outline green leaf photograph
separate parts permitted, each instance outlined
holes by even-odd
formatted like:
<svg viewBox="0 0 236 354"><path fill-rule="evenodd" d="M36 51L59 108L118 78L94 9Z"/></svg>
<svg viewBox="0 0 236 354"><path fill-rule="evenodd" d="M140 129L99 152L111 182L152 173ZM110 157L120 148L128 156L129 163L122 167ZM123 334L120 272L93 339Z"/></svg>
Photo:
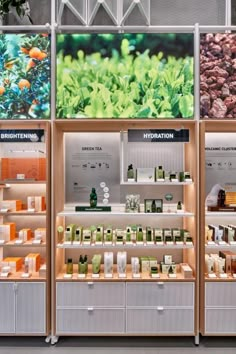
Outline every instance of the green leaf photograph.
<svg viewBox="0 0 236 354"><path fill-rule="evenodd" d="M180 118L189 119L193 118L194 97L193 62L193 34L153 34L148 33L144 34L129 33L124 34L57 34L57 118L68 119L73 118L128 119L169 119Z"/></svg>
<svg viewBox="0 0 236 354"><path fill-rule="evenodd" d="M0 119L50 119L50 39L48 34L0 34Z"/></svg>

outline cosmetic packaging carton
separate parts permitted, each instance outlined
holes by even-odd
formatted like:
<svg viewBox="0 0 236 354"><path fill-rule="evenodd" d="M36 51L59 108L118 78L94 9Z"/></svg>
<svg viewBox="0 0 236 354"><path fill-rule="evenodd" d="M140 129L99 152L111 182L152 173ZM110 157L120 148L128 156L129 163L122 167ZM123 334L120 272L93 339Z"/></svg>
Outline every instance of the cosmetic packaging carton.
<svg viewBox="0 0 236 354"><path fill-rule="evenodd" d="M103 226L100 225L98 226L97 227L94 234L94 241L97 242L103 242Z"/></svg>
<svg viewBox="0 0 236 354"><path fill-rule="evenodd" d="M67 226L65 232L65 240L66 242L70 242L74 241L76 226L75 224L71 224Z"/></svg>
<svg viewBox="0 0 236 354"><path fill-rule="evenodd" d="M17 272L21 270L23 265L23 259L20 257L7 257L3 259L2 264L3 268L5 266L9 266L11 268L11 272Z"/></svg>
<svg viewBox="0 0 236 354"><path fill-rule="evenodd" d="M136 175L137 173L137 182L155 182L155 169L153 168L137 168Z"/></svg>
<svg viewBox="0 0 236 354"><path fill-rule="evenodd" d="M154 228L154 238L155 242L163 242L163 230L160 228Z"/></svg>
<svg viewBox="0 0 236 354"><path fill-rule="evenodd" d="M205 256L205 269L206 273L211 274L209 273L214 273L214 258L210 256L207 253Z"/></svg>
<svg viewBox="0 0 236 354"><path fill-rule="evenodd" d="M180 269L181 273L185 279L192 278L193 276L193 272L191 267L186 263L180 263Z"/></svg>
<svg viewBox="0 0 236 354"><path fill-rule="evenodd" d="M184 242L192 242L192 238L189 231L185 229L181 229L180 231L181 233L181 237L183 237Z"/></svg>
<svg viewBox="0 0 236 354"><path fill-rule="evenodd" d="M124 237L125 239L124 234L124 230L122 229L116 229L115 232L116 242L119 243L123 243L124 241Z"/></svg>
<svg viewBox="0 0 236 354"><path fill-rule="evenodd" d="M0 265L3 259L3 247L0 247Z"/></svg>
<svg viewBox="0 0 236 354"><path fill-rule="evenodd" d="M138 257L131 257L131 264L132 274L139 274L140 270L140 266L139 259Z"/></svg>
<svg viewBox="0 0 236 354"><path fill-rule="evenodd" d="M104 230L104 242L113 242L113 231L111 227L110 227Z"/></svg>
<svg viewBox="0 0 236 354"><path fill-rule="evenodd" d="M164 242L169 242L173 241L173 239L171 229L165 228L163 230L164 238Z"/></svg>
<svg viewBox="0 0 236 354"><path fill-rule="evenodd" d="M218 233L219 227L214 225L208 225L208 229L211 230L212 230L212 241L216 242L217 240L218 242Z"/></svg>
<svg viewBox="0 0 236 354"><path fill-rule="evenodd" d="M0 208L2 209L6 209L11 212L14 212L22 210L22 201L20 200L4 200L0 202Z"/></svg>
<svg viewBox="0 0 236 354"><path fill-rule="evenodd" d="M227 273L231 273L231 260L232 256L236 255L231 251L219 251L219 255L220 257L225 259L225 272Z"/></svg>
<svg viewBox="0 0 236 354"><path fill-rule="evenodd" d="M16 236L16 224L12 222L8 223L6 223L0 224L0 239L5 241L6 242L14 240Z"/></svg>
<svg viewBox="0 0 236 354"><path fill-rule="evenodd" d="M231 227L232 230L234 230L234 234L233 241L236 241L236 226L234 225L229 225L227 226Z"/></svg>
<svg viewBox="0 0 236 354"><path fill-rule="evenodd" d="M157 267L158 265L158 263L157 258L153 257L148 257L149 259L149 269L151 269L151 267Z"/></svg>
<svg viewBox="0 0 236 354"><path fill-rule="evenodd" d="M113 252L104 252L104 274L106 275L111 274L112 276L113 272Z"/></svg>
<svg viewBox="0 0 236 354"><path fill-rule="evenodd" d="M117 255L117 273L120 274L124 274L126 273L127 257L127 252L118 252Z"/></svg>
<svg viewBox="0 0 236 354"><path fill-rule="evenodd" d="M28 196L27 199L27 209L35 209L35 212L41 212L46 210L46 201L44 196Z"/></svg>
<svg viewBox="0 0 236 354"><path fill-rule="evenodd" d="M172 262L172 264L164 264L162 261L161 264L161 272L164 274L168 274L170 270L170 266L171 268L173 273L176 274L176 266L175 262Z"/></svg>
<svg viewBox="0 0 236 354"><path fill-rule="evenodd" d="M46 264L44 264L40 266L39 273L39 277L46 277L46 271L47 269Z"/></svg>
<svg viewBox="0 0 236 354"><path fill-rule="evenodd" d="M32 272L38 272L40 268L41 260L40 254L38 253L32 253L28 254L25 258L28 262L29 266L29 271Z"/></svg>
<svg viewBox="0 0 236 354"><path fill-rule="evenodd" d="M163 258L163 263L167 265L171 265L172 263L172 255L164 255Z"/></svg>
<svg viewBox="0 0 236 354"><path fill-rule="evenodd" d="M90 229L84 229L83 232L83 242L90 243L92 239L92 234Z"/></svg>
<svg viewBox="0 0 236 354"><path fill-rule="evenodd" d="M31 240L32 236L32 230L28 228L24 228L26 229L21 229L19 232L19 239L25 241L23 242Z"/></svg>
<svg viewBox="0 0 236 354"><path fill-rule="evenodd" d="M223 258L219 257L217 260L218 265L217 263L218 273L220 274L225 273L225 269L226 269L225 265L226 261L225 263L225 258Z"/></svg>
<svg viewBox="0 0 236 354"><path fill-rule="evenodd" d="M46 228L38 228L34 230L34 236L35 240L39 240L46 241Z"/></svg>
<svg viewBox="0 0 236 354"><path fill-rule="evenodd" d="M173 228L171 229L173 240L174 242L178 242L182 241L183 243L183 238L181 234L181 230L177 228Z"/></svg>
<svg viewBox="0 0 236 354"><path fill-rule="evenodd" d="M75 231L74 237L74 241L76 242L80 242L82 241L83 233L83 228L81 227L77 227Z"/></svg>
<svg viewBox="0 0 236 354"><path fill-rule="evenodd" d="M100 269L102 256L99 254L96 255L96 253L92 258L92 273L94 274L98 274L100 273Z"/></svg>

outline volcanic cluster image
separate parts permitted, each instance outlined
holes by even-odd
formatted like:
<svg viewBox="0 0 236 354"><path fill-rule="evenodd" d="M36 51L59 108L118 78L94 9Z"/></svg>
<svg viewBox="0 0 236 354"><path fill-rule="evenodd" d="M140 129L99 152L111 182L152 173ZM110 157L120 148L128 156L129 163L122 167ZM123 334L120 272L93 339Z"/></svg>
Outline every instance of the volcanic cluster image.
<svg viewBox="0 0 236 354"><path fill-rule="evenodd" d="M200 112L201 118L224 119L236 119L236 34L219 34L221 33L213 34L210 33L201 35L200 50Z"/></svg>

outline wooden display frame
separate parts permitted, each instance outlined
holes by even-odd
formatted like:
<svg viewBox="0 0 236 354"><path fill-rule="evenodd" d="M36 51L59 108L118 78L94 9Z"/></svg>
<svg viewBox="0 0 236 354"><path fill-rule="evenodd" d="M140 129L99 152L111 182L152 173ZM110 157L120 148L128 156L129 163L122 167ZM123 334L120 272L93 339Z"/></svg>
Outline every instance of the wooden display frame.
<svg viewBox="0 0 236 354"><path fill-rule="evenodd" d="M64 279L62 273L64 265L65 249L57 247L57 241L58 237L57 228L59 224L65 226L65 218L67 214L63 214L64 206L64 194L57 191L64 191L65 178L64 175L64 133L83 132L117 132L126 131L129 129L166 129L170 128L177 129L184 128L189 129L190 135L190 141L185 148L185 169L190 172L193 179L193 183L181 184L183 191L183 202L192 216L188 217L183 215L183 227L190 230L194 243L193 248L183 249L183 258L184 262L189 263L194 271L194 276L191 280L195 285L195 302L194 311L195 315L194 326L194 335L198 336L198 268L197 264L198 254L198 227L197 223L198 211L197 197L198 173L197 163L198 159L198 126L196 121L186 121L180 120L166 121L160 120L156 121L152 120L103 120L98 119L94 120L72 120L62 121L58 120L53 122L53 191L53 248L52 252L53 262L52 300L52 312L53 316L52 321L52 334L57 336L56 329L56 283L64 280L67 282L73 281L74 282L88 281L88 279ZM177 278L173 279L162 276L161 281L171 281L176 282L189 281L189 279L185 279L178 274ZM144 281L158 281L158 279L144 278ZM129 276L127 281L138 281ZM115 277L112 281L122 281ZM103 276L99 281L106 281Z"/></svg>
<svg viewBox="0 0 236 354"><path fill-rule="evenodd" d="M0 213L1 220L6 216L18 216L16 217L27 215L31 218L39 216L47 219L45 220L46 234L46 240L39 245L33 245L28 242L21 245L13 245L13 242L8 242L0 247L5 247L9 250L13 247L19 250L24 248L28 253L32 247L37 249L44 248L45 250L47 268L46 269L46 277L40 277L38 273L34 273L28 278L22 278L20 273L10 274L8 278L1 278L0 282L15 282L19 283L24 282L42 282L46 284L46 296L45 300L46 306L45 320L46 318L45 329L45 334L25 333L17 333L15 334L11 333L7 334L9 336L41 336L43 335L48 336L51 329L51 303L50 299L51 283L51 236L51 187L51 125L49 121L42 121L37 120L33 121L25 121L13 120L9 121L0 121L0 129L44 129L46 138L45 140L46 162L46 181L13 181L5 182L14 185L21 186L22 189L28 185L33 185L37 194L37 186L45 184L45 191L46 211L40 212L26 212L28 211L16 212ZM0 336L6 336L6 334L7 333L0 333ZM1 187L1 191L5 190Z"/></svg>
<svg viewBox="0 0 236 354"><path fill-rule="evenodd" d="M199 249L200 255L199 263L200 281L200 293L199 297L200 301L199 311L200 317L200 324L199 328L202 335L213 336L235 336L236 334L220 333L206 333L205 314L205 310L206 306L205 301L205 287L206 283L211 282L216 282L220 283L225 282L230 282L228 283L236 282L236 279L229 277L226 279L222 279L218 277L214 279L207 278L205 274L205 255L206 251L205 238L205 222L206 216L209 216L209 212L206 214L205 207L205 139L205 133L236 133L236 121L208 120L210 121L201 121L200 123L199 132L200 136L199 140L200 162L199 170L200 174L200 197L199 201L200 207L199 217L200 223L199 243L200 243ZM228 213L224 212L220 213L216 212L218 217L230 216L230 213L234 217L236 213L230 212ZM222 245L222 249L226 250L225 249L224 245ZM219 244L218 248L221 249L220 246ZM227 248L230 250L230 246ZM232 250L235 248L232 246Z"/></svg>

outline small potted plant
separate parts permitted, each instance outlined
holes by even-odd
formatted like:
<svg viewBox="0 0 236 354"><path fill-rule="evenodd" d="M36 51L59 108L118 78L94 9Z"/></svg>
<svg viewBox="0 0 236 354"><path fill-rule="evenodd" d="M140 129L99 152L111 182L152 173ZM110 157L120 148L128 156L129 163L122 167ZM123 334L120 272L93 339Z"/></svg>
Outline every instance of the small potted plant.
<svg viewBox="0 0 236 354"><path fill-rule="evenodd" d="M11 12L17 20L21 25L31 25L32 21L30 17L30 9L29 4L27 0L1 0L0 3L0 24L1 24L3 20L3 16L6 15Z"/></svg>

